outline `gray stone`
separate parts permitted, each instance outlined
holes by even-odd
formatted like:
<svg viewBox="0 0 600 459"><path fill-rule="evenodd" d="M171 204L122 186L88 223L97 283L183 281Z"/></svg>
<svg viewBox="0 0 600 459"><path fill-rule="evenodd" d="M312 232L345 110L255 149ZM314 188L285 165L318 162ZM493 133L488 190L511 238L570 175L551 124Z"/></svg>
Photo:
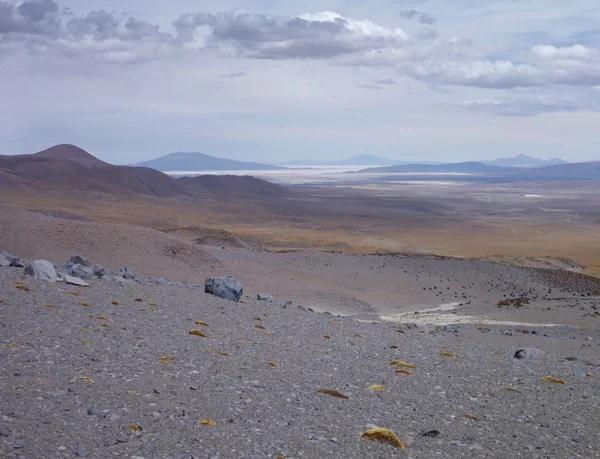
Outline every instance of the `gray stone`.
<svg viewBox="0 0 600 459"><path fill-rule="evenodd" d="M8 259L3 253L0 253L0 267L9 267L11 264L12 260Z"/></svg>
<svg viewBox="0 0 600 459"><path fill-rule="evenodd" d="M120 269L119 274L119 275L125 279L129 280L133 280L135 276L135 273L133 269L128 267L124 267Z"/></svg>
<svg viewBox="0 0 600 459"><path fill-rule="evenodd" d="M85 287L89 287L90 284L89 284L83 280L77 277L73 277L68 275L64 275L64 281L68 284Z"/></svg>
<svg viewBox="0 0 600 459"><path fill-rule="evenodd" d="M103 418L105 417L104 413L100 410L94 407L92 407L87 410L87 414L91 416L95 416L99 418Z"/></svg>
<svg viewBox="0 0 600 459"><path fill-rule="evenodd" d="M97 277L104 277L107 273L107 272L106 268L101 265L95 264L94 263L91 267L93 275Z"/></svg>
<svg viewBox="0 0 600 459"><path fill-rule="evenodd" d="M219 297L225 299L237 302L239 302L243 294L243 284L232 277L224 277L208 278L205 283L205 292Z"/></svg>
<svg viewBox="0 0 600 459"><path fill-rule="evenodd" d="M292 301L287 301L279 303L279 306L285 309L286 308L289 306L291 306L293 304Z"/></svg>
<svg viewBox="0 0 600 459"><path fill-rule="evenodd" d="M125 278L121 276L112 276L111 280L117 283L122 286L125 285L130 285L134 283L133 280L130 280Z"/></svg>
<svg viewBox="0 0 600 459"><path fill-rule="evenodd" d="M543 350L536 348L525 348L527 349L522 349L515 352L514 358L521 360L530 361L538 361L542 360L545 354Z"/></svg>
<svg viewBox="0 0 600 459"><path fill-rule="evenodd" d="M127 435L123 433L119 433L121 434L118 434L116 439L118 443L127 443L129 439Z"/></svg>
<svg viewBox="0 0 600 459"><path fill-rule="evenodd" d="M17 267L23 267L23 265L20 261L19 257L16 256L6 251L2 251L1 253L0 251L0 267L10 267L8 266Z"/></svg>
<svg viewBox="0 0 600 459"><path fill-rule="evenodd" d="M87 456L87 452L85 450L85 445L82 443L80 443L75 453L77 457L85 457Z"/></svg>
<svg viewBox="0 0 600 459"><path fill-rule="evenodd" d="M91 265L89 261L78 255L75 255L70 257L69 263L73 263L71 264L76 265L78 264L81 265L85 267L90 267Z"/></svg>
<svg viewBox="0 0 600 459"><path fill-rule="evenodd" d="M273 297L271 295L265 294L260 294L260 292L257 296L257 299L261 301L272 302L274 301Z"/></svg>
<svg viewBox="0 0 600 459"><path fill-rule="evenodd" d="M79 264L74 264L73 267L68 270L68 274L74 277L77 277L83 279L90 279L93 275L93 271L91 267L87 267Z"/></svg>
<svg viewBox="0 0 600 459"><path fill-rule="evenodd" d="M57 273L53 265L49 261L43 260L36 260L25 268L25 274L32 276L37 280L41 280L51 282L57 282Z"/></svg>

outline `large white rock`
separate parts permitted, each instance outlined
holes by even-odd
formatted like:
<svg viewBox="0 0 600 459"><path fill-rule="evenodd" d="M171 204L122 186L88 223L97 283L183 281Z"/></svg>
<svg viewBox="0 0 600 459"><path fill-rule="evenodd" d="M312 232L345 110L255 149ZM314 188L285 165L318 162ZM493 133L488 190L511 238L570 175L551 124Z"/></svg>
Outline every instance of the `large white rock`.
<svg viewBox="0 0 600 459"><path fill-rule="evenodd" d="M52 263L48 261L44 260L36 260L25 268L25 273L33 277L37 280L52 282L57 282L57 273Z"/></svg>

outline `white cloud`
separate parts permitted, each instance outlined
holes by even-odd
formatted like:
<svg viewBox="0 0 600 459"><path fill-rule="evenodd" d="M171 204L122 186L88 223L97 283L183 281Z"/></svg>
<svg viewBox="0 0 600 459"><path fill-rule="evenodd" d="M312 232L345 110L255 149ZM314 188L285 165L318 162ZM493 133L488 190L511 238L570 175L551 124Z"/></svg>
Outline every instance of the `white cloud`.
<svg viewBox="0 0 600 459"><path fill-rule="evenodd" d="M532 52L538 57L546 59L585 59L594 56L598 56L598 49L590 49L578 44L568 47L563 47L559 48L548 45L537 45L532 48Z"/></svg>

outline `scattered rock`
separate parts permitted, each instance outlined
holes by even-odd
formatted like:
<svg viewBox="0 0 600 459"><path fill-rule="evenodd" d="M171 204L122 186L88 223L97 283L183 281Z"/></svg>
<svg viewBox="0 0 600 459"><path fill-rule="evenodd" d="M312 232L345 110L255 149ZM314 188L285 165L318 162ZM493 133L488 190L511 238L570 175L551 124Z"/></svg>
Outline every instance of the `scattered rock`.
<svg viewBox="0 0 600 459"><path fill-rule="evenodd" d="M90 262L85 259L79 255L73 255L68 262L74 265L80 265L85 267L89 267L91 266Z"/></svg>
<svg viewBox="0 0 600 459"><path fill-rule="evenodd" d="M94 275L93 271L91 267L87 267L79 264L75 264L68 270L68 274L74 277L77 277L83 279L89 279Z"/></svg>
<svg viewBox="0 0 600 459"><path fill-rule="evenodd" d="M80 278L67 275L63 276L65 282L68 284L73 285L85 287L89 287L89 284Z"/></svg>
<svg viewBox="0 0 600 459"><path fill-rule="evenodd" d="M122 276L112 276L111 280L117 283L122 286L125 285L133 284L133 280L127 279Z"/></svg>
<svg viewBox="0 0 600 459"><path fill-rule="evenodd" d="M37 280L41 280L51 282L57 282L57 273L53 265L49 261L43 260L36 260L25 268L25 274L32 276Z"/></svg>
<svg viewBox="0 0 600 459"><path fill-rule="evenodd" d="M424 437L436 437L440 435L440 432L437 430L431 430L420 434Z"/></svg>
<svg viewBox="0 0 600 459"><path fill-rule="evenodd" d="M127 435L125 433L121 433L117 435L116 439L117 443L127 443L129 439Z"/></svg>
<svg viewBox="0 0 600 459"><path fill-rule="evenodd" d="M6 251L2 251L1 253L0 251L0 267L23 267L23 265L20 261L19 257L16 256Z"/></svg>
<svg viewBox="0 0 600 459"><path fill-rule="evenodd" d="M257 296L257 299L260 301L273 302L274 300L272 296L267 294L260 294L260 292Z"/></svg>
<svg viewBox="0 0 600 459"><path fill-rule="evenodd" d="M119 270L119 275L125 279L129 280L133 280L135 277L135 273L133 269L128 267L124 267Z"/></svg>
<svg viewBox="0 0 600 459"><path fill-rule="evenodd" d="M279 305L280 307L285 309L286 308L289 306L290 306L294 303L291 301L280 302Z"/></svg>
<svg viewBox="0 0 600 459"><path fill-rule="evenodd" d="M230 276L228 277L224 277L208 278L205 282L205 293L208 293L224 299L239 302L243 294L243 284Z"/></svg>
<svg viewBox="0 0 600 459"><path fill-rule="evenodd" d="M105 267L101 265L97 264L93 264L91 267L93 275L100 278L104 277L107 273L107 271Z"/></svg>
<svg viewBox="0 0 600 459"><path fill-rule="evenodd" d="M521 360L530 361L538 361L542 360L545 354L543 350L536 348L527 348L525 349L519 350L514 353L514 358Z"/></svg>
<svg viewBox="0 0 600 459"><path fill-rule="evenodd" d="M80 443L77 448L76 453L75 451L76 456L81 457L85 457L87 456L87 452L85 451L85 447L83 443Z"/></svg>

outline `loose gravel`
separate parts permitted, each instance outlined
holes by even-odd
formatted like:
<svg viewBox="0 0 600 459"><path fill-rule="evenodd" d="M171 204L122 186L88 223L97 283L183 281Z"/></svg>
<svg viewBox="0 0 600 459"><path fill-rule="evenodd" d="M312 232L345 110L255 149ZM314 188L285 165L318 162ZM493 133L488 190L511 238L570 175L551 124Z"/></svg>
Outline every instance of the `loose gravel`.
<svg viewBox="0 0 600 459"><path fill-rule="evenodd" d="M245 298L243 303L234 303L202 293L204 289L173 281L160 285L147 280L121 285L107 279L93 279L89 288L32 281L16 268L0 269L0 328L1 355L0 456L8 458L245 458L568 458L600 458L600 420L600 332L564 327L507 331L496 327L469 325L442 327L360 322L352 318L317 313L295 305L287 306ZM374 426L391 429L408 448L404 450L361 438L361 434ZM540 362L513 359L516 350L533 346L546 352ZM348 398L331 396L321 390L337 391Z"/></svg>

